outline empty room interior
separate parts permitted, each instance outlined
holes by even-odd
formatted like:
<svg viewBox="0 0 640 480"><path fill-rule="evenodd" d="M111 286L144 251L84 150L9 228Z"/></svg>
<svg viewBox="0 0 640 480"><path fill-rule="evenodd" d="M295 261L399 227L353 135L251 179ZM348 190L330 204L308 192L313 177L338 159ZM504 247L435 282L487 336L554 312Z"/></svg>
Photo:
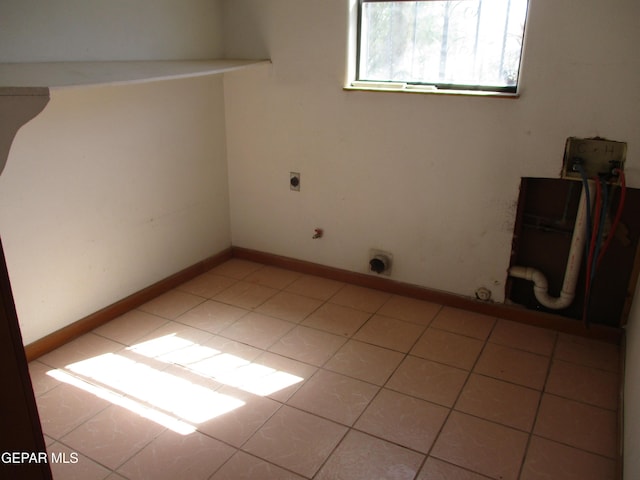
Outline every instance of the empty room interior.
<svg viewBox="0 0 640 480"><path fill-rule="evenodd" d="M640 3L635 0L493 0L376 1L372 0L0 0L0 233L5 267L2 273L2 372L9 395L3 402L0 477L19 479L178 479L629 480L640 478L640 97Z"/></svg>

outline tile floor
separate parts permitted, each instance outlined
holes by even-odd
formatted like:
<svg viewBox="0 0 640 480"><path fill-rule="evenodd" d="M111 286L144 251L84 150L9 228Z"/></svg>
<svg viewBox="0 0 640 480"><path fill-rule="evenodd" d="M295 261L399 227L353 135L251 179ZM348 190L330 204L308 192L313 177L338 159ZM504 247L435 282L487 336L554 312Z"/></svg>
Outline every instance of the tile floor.
<svg viewBox="0 0 640 480"><path fill-rule="evenodd" d="M79 454L78 463L52 464L55 479L172 479L292 479L542 480L603 480L615 478L619 355L617 347L491 317L240 260L236 258L29 364L49 453Z"/></svg>

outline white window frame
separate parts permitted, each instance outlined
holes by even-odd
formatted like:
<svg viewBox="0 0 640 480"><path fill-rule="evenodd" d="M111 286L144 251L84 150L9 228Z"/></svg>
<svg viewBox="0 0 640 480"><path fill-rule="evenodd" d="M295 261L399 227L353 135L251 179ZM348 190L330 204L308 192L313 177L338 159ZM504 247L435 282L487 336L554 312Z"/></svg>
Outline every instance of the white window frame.
<svg viewBox="0 0 640 480"><path fill-rule="evenodd" d="M347 76L345 86L345 90L359 90L412 93L426 93L487 96L515 98L519 97L521 92L523 65L523 58L525 53L526 21L523 35L517 83L514 88L493 88L489 86L440 85L415 82L362 80L358 78L358 72L361 12L363 3L378 1L395 1L399 2L415 0L349 0L349 45L347 71ZM531 0L527 0L529 4L527 8L527 16ZM430 1L428 0L416 0L419 1Z"/></svg>

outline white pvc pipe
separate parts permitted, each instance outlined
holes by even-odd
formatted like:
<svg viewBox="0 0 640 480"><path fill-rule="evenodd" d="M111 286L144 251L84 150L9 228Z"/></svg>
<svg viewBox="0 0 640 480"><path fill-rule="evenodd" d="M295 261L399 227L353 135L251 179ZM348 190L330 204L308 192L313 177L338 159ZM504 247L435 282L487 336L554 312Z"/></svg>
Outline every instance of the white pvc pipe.
<svg viewBox="0 0 640 480"><path fill-rule="evenodd" d="M587 200L591 206L594 198L590 195L587 199L587 192L583 185L581 194L569 253L562 288L559 297L554 297L548 294L548 282L544 274L538 270L530 267L514 266L510 268L508 272L510 276L534 282L534 294L539 303L550 309L562 309L568 307L574 300L580 268L588 233L586 228L588 223L587 212ZM589 190L593 192L593 184L589 180Z"/></svg>

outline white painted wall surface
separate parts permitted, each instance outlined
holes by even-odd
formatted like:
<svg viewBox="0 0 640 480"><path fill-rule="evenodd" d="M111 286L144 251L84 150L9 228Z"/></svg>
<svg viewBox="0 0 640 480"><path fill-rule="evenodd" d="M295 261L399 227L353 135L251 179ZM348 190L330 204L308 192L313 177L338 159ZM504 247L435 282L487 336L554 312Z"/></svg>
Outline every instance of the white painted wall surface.
<svg viewBox="0 0 640 480"><path fill-rule="evenodd" d="M222 77L213 77L126 86L82 88L52 92L51 101L43 113L21 129L14 142L6 168L0 180L0 227L24 341L28 344L229 246L230 237ZM1 0L0 5L0 62L211 59L222 56L221 0Z"/></svg>
<svg viewBox="0 0 640 480"><path fill-rule="evenodd" d="M524 176L558 178L566 138L599 136L628 142L627 175L629 186L640 188L640 59L635 48L640 42L640 3L635 0L579 1L531 0L519 100L343 91L348 33L348 1L234 0L225 3L225 42L227 56L272 57L273 66L226 77L225 94L233 244L361 272L365 271L367 251L371 246L395 253L394 279L469 296L480 285L490 288L495 299L502 301L520 178ZM625 403L625 479L640 478L637 450L640 444L640 315L637 291L634 312L629 322ZM288 171L302 173L301 192L295 193L288 190ZM323 240L310 239L315 226L326 229Z"/></svg>
<svg viewBox="0 0 640 480"><path fill-rule="evenodd" d="M640 478L640 434L640 413L639 409L640 399L640 283L636 290L626 334L626 348L624 390L624 458L623 479L635 479Z"/></svg>
<svg viewBox="0 0 640 480"><path fill-rule="evenodd" d="M222 52L220 0L3 0L0 3L0 62L96 61L113 60L163 60L217 58Z"/></svg>
<svg viewBox="0 0 640 480"><path fill-rule="evenodd" d="M231 57L270 57L274 65L224 77L233 244L359 272L366 272L369 247L394 253L394 279L468 296L482 285L492 290L494 300L503 300L520 177L559 177L566 137L601 136L629 143L627 171L630 185L640 186L640 92L640 61L634 46L640 44L640 3L635 0L531 1L521 85L521 99L509 99L344 91L350 1L344 0L236 0L224 2L225 54ZM289 191L289 171L301 171L301 192ZM315 227L325 228L322 240L311 239Z"/></svg>
<svg viewBox="0 0 640 480"><path fill-rule="evenodd" d="M0 178L0 229L24 342L28 344L40 338L230 246L229 215L222 78L217 76L125 86L79 88L53 91L50 102L43 112L19 131L12 146L6 168Z"/></svg>
<svg viewBox="0 0 640 480"><path fill-rule="evenodd" d="M522 78L522 96L519 100L348 92L344 92L349 0L139 0L3 0L0 4L0 62L201 58L218 56L272 58L274 65L227 75L223 90L220 78L181 80L154 84L72 90L54 93L48 109L19 132L0 182L0 226L25 343L29 343L221 249L233 244L363 272L370 246L395 253L394 278L468 296L480 285L490 287L496 300L502 299L520 177L558 177L566 136L601 136L629 143L627 171L630 186L639 187L640 59L635 50L640 41L640 3L635 0L531 1ZM628 332L625 478L638 478L639 403L640 320L636 301ZM301 193L288 191L288 171L302 171ZM225 156L225 108L232 222L230 228ZM315 226L326 229L323 240L311 240Z"/></svg>

